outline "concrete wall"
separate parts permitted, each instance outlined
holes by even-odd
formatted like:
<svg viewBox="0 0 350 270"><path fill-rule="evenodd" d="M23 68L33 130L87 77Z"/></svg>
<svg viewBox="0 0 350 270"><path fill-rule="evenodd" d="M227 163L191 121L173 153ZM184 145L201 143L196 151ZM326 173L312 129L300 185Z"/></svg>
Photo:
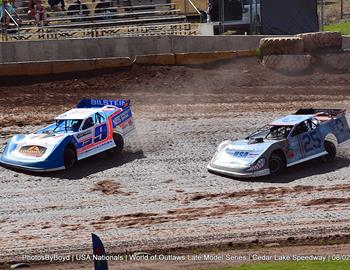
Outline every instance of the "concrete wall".
<svg viewBox="0 0 350 270"><path fill-rule="evenodd" d="M79 59L106 58L113 57L130 57L132 60L137 55L176 53L197 52L226 51L245 50L254 50L258 47L259 41L263 36L166 36L162 37L138 37L106 38L82 39L58 40L27 41L7 42L0 42L0 63L6 63L36 61L56 60ZM344 38L344 48L350 48L350 35Z"/></svg>
<svg viewBox="0 0 350 270"><path fill-rule="evenodd" d="M343 36L343 48L346 49L350 49L350 37L349 35L347 36Z"/></svg>
<svg viewBox="0 0 350 270"><path fill-rule="evenodd" d="M175 53L217 51L248 50L255 50L258 46L261 36L166 36L164 37L133 37L111 38L80 39L62 40L23 41L13 42L4 42L0 43L0 63L22 62L33 61L58 60L73 59L83 59L117 57L129 57L132 59L137 55Z"/></svg>

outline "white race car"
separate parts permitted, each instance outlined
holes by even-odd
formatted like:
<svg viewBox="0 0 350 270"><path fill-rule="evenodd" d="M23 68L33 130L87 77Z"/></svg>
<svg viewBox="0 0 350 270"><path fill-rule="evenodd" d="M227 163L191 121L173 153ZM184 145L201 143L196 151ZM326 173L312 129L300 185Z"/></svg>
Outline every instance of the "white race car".
<svg viewBox="0 0 350 270"><path fill-rule="evenodd" d="M336 144L340 144L350 139L350 131L349 126L345 117L345 110L337 109L300 109L294 114L288 115L275 120L271 123L250 135L246 139L236 141L228 140L221 143L218 147L217 151L207 167L210 172L232 176L241 177L253 177L279 174L284 168L316 158L321 157L326 161L332 161L336 155Z"/></svg>
<svg viewBox="0 0 350 270"><path fill-rule="evenodd" d="M77 108L72 109L56 117L54 123L32 134L25 135L19 134L12 137L8 142L0 159L2 165L14 167L32 171L53 171L66 169L70 169L77 161L110 149L114 149L119 152L123 149L125 138L135 130L135 127L130 106L130 100L109 100L83 99L77 104Z"/></svg>

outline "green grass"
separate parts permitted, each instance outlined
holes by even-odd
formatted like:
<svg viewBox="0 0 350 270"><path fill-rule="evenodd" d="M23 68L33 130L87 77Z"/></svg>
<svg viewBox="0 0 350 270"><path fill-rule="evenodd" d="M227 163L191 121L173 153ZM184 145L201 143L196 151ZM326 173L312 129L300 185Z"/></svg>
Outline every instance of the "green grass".
<svg viewBox="0 0 350 270"><path fill-rule="evenodd" d="M345 35L350 35L350 21L345 21L343 22L334 24L326 25L325 24L324 30L327 31L335 31L340 32Z"/></svg>
<svg viewBox="0 0 350 270"><path fill-rule="evenodd" d="M252 264L248 264L239 266L235 266L222 268L211 268L205 270L350 270L350 261L324 261L326 262L318 261L302 261L300 262L288 261L286 262L279 262Z"/></svg>

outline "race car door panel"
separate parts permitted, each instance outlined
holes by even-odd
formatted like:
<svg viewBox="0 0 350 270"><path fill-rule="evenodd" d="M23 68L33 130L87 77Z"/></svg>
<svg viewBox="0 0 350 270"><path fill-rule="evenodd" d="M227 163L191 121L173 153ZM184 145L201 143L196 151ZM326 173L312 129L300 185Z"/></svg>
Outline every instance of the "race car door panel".
<svg viewBox="0 0 350 270"><path fill-rule="evenodd" d="M303 133L298 136L299 141L300 139L301 150L303 157L304 158L305 158L316 155L324 151L325 151L324 144L321 134L319 130L320 129L315 129L308 132Z"/></svg>
<svg viewBox="0 0 350 270"><path fill-rule="evenodd" d="M319 155L321 153L325 151L324 144L324 139L320 130L318 124L310 120L307 120L295 126L293 130L290 139L289 137L289 142L288 149L293 154L290 154L288 159L288 151L287 152L287 159L289 164L294 163L300 160L309 158L313 156Z"/></svg>
<svg viewBox="0 0 350 270"><path fill-rule="evenodd" d="M102 123L94 128L94 143L97 143L102 141L106 139L108 135L108 130L107 125L106 123Z"/></svg>
<svg viewBox="0 0 350 270"><path fill-rule="evenodd" d="M290 164L302 159L303 157L301 150L300 143L300 142L297 136L290 136L288 142L286 154L287 160L287 164Z"/></svg>
<svg viewBox="0 0 350 270"><path fill-rule="evenodd" d="M88 134L88 135L83 137L80 139L79 140L79 146L77 150L78 158L79 159L83 158L88 151L91 151L91 149L93 146L95 134L95 130L94 126L90 127L89 127L83 130L80 134ZM77 138L79 135L78 133Z"/></svg>

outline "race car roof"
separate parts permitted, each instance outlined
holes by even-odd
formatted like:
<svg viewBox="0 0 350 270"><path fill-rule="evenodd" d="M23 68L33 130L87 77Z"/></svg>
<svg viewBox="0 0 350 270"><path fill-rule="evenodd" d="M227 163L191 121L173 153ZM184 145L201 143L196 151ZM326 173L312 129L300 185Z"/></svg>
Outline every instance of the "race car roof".
<svg viewBox="0 0 350 270"><path fill-rule="evenodd" d="M281 118L276 119L272 122L269 124L272 126L293 126L304 121L313 117L314 115L310 114L312 115L288 115Z"/></svg>
<svg viewBox="0 0 350 270"><path fill-rule="evenodd" d="M56 117L55 120L59 120L76 119L80 120L84 119L101 110L100 108L74 108L76 109L72 109Z"/></svg>

